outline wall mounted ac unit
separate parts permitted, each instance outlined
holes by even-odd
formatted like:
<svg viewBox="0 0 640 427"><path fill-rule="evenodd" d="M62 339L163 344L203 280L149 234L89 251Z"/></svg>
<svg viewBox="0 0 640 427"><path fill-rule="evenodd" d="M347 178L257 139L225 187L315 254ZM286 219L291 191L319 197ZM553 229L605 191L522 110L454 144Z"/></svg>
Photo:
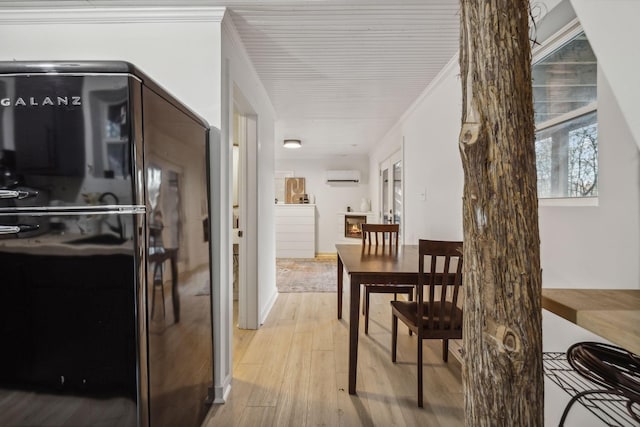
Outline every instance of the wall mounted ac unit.
<svg viewBox="0 0 640 427"><path fill-rule="evenodd" d="M360 171L356 170L326 170L326 183L358 183L360 180Z"/></svg>

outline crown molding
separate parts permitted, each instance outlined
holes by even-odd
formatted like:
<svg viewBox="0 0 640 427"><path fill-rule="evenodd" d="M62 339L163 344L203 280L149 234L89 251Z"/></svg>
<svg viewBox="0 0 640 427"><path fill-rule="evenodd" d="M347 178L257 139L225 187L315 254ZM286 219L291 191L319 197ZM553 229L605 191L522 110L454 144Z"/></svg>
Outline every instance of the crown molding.
<svg viewBox="0 0 640 427"><path fill-rule="evenodd" d="M0 15L0 24L7 25L67 24L101 24L124 23L147 23L210 22L220 23L225 15L226 7L191 7L124 7L114 8L110 7L88 8L27 9L19 10L4 9Z"/></svg>

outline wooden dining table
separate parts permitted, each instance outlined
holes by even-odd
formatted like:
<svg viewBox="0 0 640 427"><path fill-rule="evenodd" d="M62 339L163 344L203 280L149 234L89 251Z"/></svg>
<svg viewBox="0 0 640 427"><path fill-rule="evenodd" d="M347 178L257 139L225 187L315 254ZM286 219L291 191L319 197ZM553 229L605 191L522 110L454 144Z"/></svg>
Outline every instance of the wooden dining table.
<svg viewBox="0 0 640 427"><path fill-rule="evenodd" d="M349 394L356 394L357 361L359 328L359 305L361 284L411 284L416 285L418 281L418 245L401 245L397 251L393 250L390 254L388 246L384 253L381 246L377 248L353 244L336 244L337 254L337 311L338 319L342 319L343 277L345 271L350 277L349 332Z"/></svg>

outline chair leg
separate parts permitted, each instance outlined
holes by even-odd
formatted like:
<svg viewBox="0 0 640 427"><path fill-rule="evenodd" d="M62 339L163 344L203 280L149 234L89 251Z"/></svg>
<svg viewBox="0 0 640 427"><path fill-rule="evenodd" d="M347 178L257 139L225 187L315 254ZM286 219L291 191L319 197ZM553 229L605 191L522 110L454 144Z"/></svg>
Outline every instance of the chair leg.
<svg viewBox="0 0 640 427"><path fill-rule="evenodd" d="M392 315L392 362L394 363L396 362L397 350L397 335L398 319L393 313Z"/></svg>
<svg viewBox="0 0 640 427"><path fill-rule="evenodd" d="M442 353L443 360L444 362L448 362L448 339L443 339L442 342L442 347L443 355Z"/></svg>
<svg viewBox="0 0 640 427"><path fill-rule="evenodd" d="M157 264L154 264L153 272L152 285L152 289L151 310L151 319L153 319L155 311L156 287Z"/></svg>
<svg viewBox="0 0 640 427"><path fill-rule="evenodd" d="M407 293L408 297L408 301L413 301L413 291L411 291ZM409 328L408 327L409 331L409 336L412 336L412 330Z"/></svg>
<svg viewBox="0 0 640 427"><path fill-rule="evenodd" d="M164 283L162 280L160 283L161 293L162 303L163 315L163 319L166 318L165 298L164 293Z"/></svg>
<svg viewBox="0 0 640 427"><path fill-rule="evenodd" d="M166 318L166 313L164 293L164 287L162 269L162 264L156 263L153 270L153 279L152 288L153 286L152 298L151 319L155 318L154 317L155 309L156 291L157 287L160 287L160 296L162 300L163 318Z"/></svg>
<svg viewBox="0 0 640 427"><path fill-rule="evenodd" d="M365 301L364 308L365 312L364 316L365 322L365 328L364 330L365 334L368 334L369 314L370 298L370 294L369 290L366 286L365 289Z"/></svg>
<svg viewBox="0 0 640 427"><path fill-rule="evenodd" d="M418 394L418 406L423 409L423 342L421 334L418 331L418 338L417 342L418 346L417 365L417 370Z"/></svg>
<svg viewBox="0 0 640 427"><path fill-rule="evenodd" d="M156 290L155 283L153 283L152 286L152 290L151 309L151 319L153 319L155 310L155 296Z"/></svg>

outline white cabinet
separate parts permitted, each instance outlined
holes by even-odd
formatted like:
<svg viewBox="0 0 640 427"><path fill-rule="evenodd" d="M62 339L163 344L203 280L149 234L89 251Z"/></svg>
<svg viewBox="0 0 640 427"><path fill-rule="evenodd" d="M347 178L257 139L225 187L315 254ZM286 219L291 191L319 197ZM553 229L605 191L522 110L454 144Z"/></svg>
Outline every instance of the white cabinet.
<svg viewBox="0 0 640 427"><path fill-rule="evenodd" d="M276 257L281 258L315 258L315 205L309 204L277 204L276 209L275 221L276 229Z"/></svg>

